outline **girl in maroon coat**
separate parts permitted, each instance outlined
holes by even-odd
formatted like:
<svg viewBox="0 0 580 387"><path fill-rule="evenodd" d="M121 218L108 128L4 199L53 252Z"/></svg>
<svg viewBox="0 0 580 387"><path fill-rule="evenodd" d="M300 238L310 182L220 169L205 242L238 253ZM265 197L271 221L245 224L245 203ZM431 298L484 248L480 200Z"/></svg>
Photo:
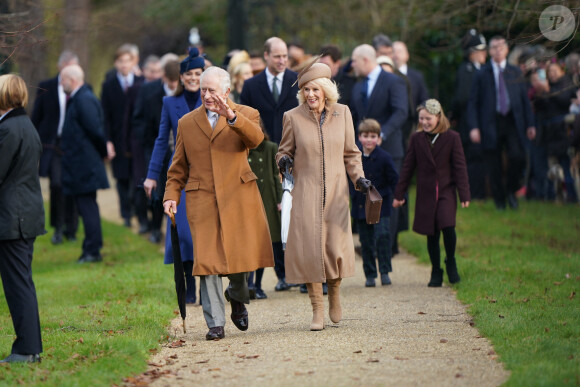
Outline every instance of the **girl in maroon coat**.
<svg viewBox="0 0 580 387"><path fill-rule="evenodd" d="M393 207L398 207L404 204L404 198L414 171L417 171L416 205L413 231L427 236L427 245L432 265L431 277L428 287L441 287L443 279L443 271L440 266L440 254L439 239L442 230L447 259L445 261L449 282L456 283L460 281L455 258L456 237L455 228L457 201L457 192L460 198L462 207L469 207L470 193L465 159L460 137L456 132L448 130L450 125L439 102L434 99L430 99L416 108L419 114L419 129L410 138L409 145L394 196Z"/></svg>

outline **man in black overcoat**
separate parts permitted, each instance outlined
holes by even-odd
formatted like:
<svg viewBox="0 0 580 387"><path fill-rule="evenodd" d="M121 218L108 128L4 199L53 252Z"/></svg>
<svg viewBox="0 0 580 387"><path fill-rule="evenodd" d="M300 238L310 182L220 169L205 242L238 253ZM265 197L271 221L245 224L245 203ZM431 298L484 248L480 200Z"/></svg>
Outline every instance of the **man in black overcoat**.
<svg viewBox="0 0 580 387"><path fill-rule="evenodd" d="M73 196L84 225L85 237L82 247L82 253L77 263L98 262L102 261L101 250L103 243L99 209L97 201L96 190L109 188L108 181L103 161L107 154L106 144L103 127L103 114L98 100L84 81L84 71L77 65L71 65L64 68L61 72L61 83L66 93L70 96L67 108L61 143L63 154L63 190L65 194Z"/></svg>
<svg viewBox="0 0 580 387"><path fill-rule="evenodd" d="M54 229L54 234L51 240L52 244L59 244L63 242L63 238L70 240L75 240L78 226L78 215L74 201L62 194L62 154L60 143L66 107L66 95L59 84L59 76L52 78L39 83L32 113L31 119L39 134L43 146L43 150L39 165L39 176L49 177L50 197L50 224ZM66 66L72 64L78 64L78 56L70 51L66 50L61 53L58 62L59 73Z"/></svg>
<svg viewBox="0 0 580 387"><path fill-rule="evenodd" d="M139 232L144 233L148 231L148 226L146 208L143 206L136 208L134 204L134 196L135 187L133 176L133 172L131 144L132 137L131 128L131 122L132 112L139 88L144 81L143 77L135 75L133 71L135 64L134 50L131 45L125 44L118 49L115 55L115 61L116 75L105 80L102 86L101 97L101 103L104 116L104 125L107 142L108 156L111 160L113 173L116 180L116 186L119 198L121 216L126 226L130 227L133 213L137 215L140 225Z"/></svg>

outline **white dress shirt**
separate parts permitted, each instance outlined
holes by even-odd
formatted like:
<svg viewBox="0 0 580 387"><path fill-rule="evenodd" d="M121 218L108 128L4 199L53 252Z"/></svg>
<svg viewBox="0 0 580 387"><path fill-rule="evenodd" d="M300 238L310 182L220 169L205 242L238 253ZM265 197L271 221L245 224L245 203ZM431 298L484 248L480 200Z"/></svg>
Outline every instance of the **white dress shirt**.
<svg viewBox="0 0 580 387"><path fill-rule="evenodd" d="M219 117L218 113L207 111L207 114L209 122L212 128L213 129L214 129L219 119Z"/></svg>
<svg viewBox="0 0 580 387"><path fill-rule="evenodd" d="M368 85L367 94L367 100L371 95L375 85L382 70L382 69L378 64L367 76L368 80L367 85Z"/></svg>
<svg viewBox="0 0 580 387"><path fill-rule="evenodd" d="M60 137L62 133L62 130L64 123L66 112L66 107L67 97L61 84L60 83L60 75L58 78L58 88L57 88L59 104L59 122L57 128L57 136Z"/></svg>
<svg viewBox="0 0 580 387"><path fill-rule="evenodd" d="M275 77L266 67L266 74L268 86L270 90L272 93L274 78L278 79L277 80L277 84L279 93L280 95L282 90L282 85L284 76L284 72L279 73Z"/></svg>
<svg viewBox="0 0 580 387"><path fill-rule="evenodd" d="M407 75L408 71L408 65L406 64L404 64L399 67L398 68L398 69L402 74Z"/></svg>
<svg viewBox="0 0 580 387"><path fill-rule="evenodd" d="M118 73L117 74L117 78L123 90L125 90L125 85L128 89L129 88L133 85L134 81L134 73L129 73L125 78L122 74Z"/></svg>

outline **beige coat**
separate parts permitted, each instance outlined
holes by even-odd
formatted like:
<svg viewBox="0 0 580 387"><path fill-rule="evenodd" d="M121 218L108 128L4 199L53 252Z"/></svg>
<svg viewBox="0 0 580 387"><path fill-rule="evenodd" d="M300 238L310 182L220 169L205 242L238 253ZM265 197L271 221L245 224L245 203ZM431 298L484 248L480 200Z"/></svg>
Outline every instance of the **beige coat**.
<svg viewBox="0 0 580 387"><path fill-rule="evenodd" d="M264 137L259 125L259 114L257 110L227 101L238 116L234 125L228 125L225 117L220 117L213 131L208 120L206 110L203 105L179 119L175 153L169 170L164 199L179 202L182 189L186 190L186 210L194 247L194 275L229 274L253 271L260 268L273 266L273 253L266 216L256 181L257 177L252 171L247 160L249 149L258 146Z"/></svg>
<svg viewBox="0 0 580 387"><path fill-rule="evenodd" d="M349 210L349 191L347 173L353 184L364 175L361 160L361 154L355 143L353 123L350 111L346 105L336 104L328 106L324 125L320 128L313 114L305 103L284 114L282 141L276 158L278 162L285 154L294 160L293 172L295 186L292 192L293 202L285 260L286 280L291 283L315 283L354 275L355 258Z"/></svg>

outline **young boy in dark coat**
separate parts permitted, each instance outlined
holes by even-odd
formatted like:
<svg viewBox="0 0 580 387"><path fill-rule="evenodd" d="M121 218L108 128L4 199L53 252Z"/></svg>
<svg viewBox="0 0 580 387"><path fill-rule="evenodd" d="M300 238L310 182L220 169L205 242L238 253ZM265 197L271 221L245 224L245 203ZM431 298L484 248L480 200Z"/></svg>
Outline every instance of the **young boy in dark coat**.
<svg viewBox="0 0 580 387"><path fill-rule="evenodd" d="M377 276L377 267L375 257L377 258L382 285L390 285L391 281L388 273L392 271L391 258L389 222L390 210L390 204L382 204L379 224L366 224L365 207L366 196L359 191L355 191L351 183L351 191L352 203L351 214L358 227L363 263L363 268L366 279L365 287L374 287ZM388 152L380 148L380 140L381 128L379 122L373 119L365 119L358 126L358 138L363 156L362 159L364 174L372 182L383 198L389 197L389 193L393 192L398 180L398 174L392 159Z"/></svg>
<svg viewBox="0 0 580 387"><path fill-rule="evenodd" d="M445 261L449 282L456 283L460 281L455 258L456 236L455 230L457 202L458 193L463 208L468 207L471 199L465 158L459 134L449 130L449 122L445 115L439 102L433 98L416 108L419 113L419 130L411 136L404 162L394 196L393 207L401 206L405 201L404 196L416 169L417 174L415 217L413 227L414 232L427 236L428 250L432 264L432 269L429 287L442 287L443 271L440 266L440 236L442 232L447 257Z"/></svg>

